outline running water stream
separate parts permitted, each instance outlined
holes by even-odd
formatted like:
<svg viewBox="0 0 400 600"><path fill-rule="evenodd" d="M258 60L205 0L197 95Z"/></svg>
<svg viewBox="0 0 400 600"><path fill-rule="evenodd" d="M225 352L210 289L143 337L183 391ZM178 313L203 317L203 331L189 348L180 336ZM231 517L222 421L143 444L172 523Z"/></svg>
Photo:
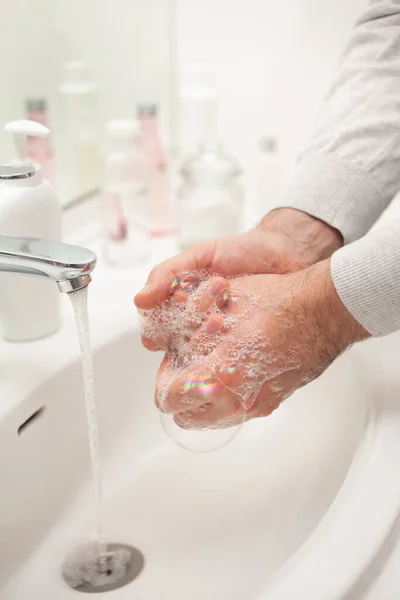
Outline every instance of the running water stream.
<svg viewBox="0 0 400 600"><path fill-rule="evenodd" d="M105 563L107 558L107 545L104 537L103 524L103 508L102 489L98 421L95 398L95 392L93 362L90 340L90 332L87 306L88 290L88 286L70 294L69 295L74 311L78 333L83 375L84 393L87 417L90 452L94 486L95 496L96 541L98 545L100 564Z"/></svg>

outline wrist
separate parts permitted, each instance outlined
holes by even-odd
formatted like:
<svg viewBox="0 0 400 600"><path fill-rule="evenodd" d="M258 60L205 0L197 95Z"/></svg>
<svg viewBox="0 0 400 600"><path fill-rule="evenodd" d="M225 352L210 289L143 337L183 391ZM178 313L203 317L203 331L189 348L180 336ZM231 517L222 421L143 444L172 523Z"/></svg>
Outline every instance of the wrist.
<svg viewBox="0 0 400 600"><path fill-rule="evenodd" d="M348 310L341 300L337 292L332 279L330 267L330 259L327 259L309 268L305 281L306 288L304 292L308 296L311 309L317 322L316 330L326 343L333 347L336 353L339 354L352 344L370 337L369 333L354 317Z"/></svg>
<svg viewBox="0 0 400 600"><path fill-rule="evenodd" d="M338 249L343 245L343 239L339 231L320 220L304 212L290 208L280 208L268 213L262 220L256 229L268 234L272 233L285 239L290 248L294 263L294 268L287 269L293 271L313 264L317 262L328 258Z"/></svg>

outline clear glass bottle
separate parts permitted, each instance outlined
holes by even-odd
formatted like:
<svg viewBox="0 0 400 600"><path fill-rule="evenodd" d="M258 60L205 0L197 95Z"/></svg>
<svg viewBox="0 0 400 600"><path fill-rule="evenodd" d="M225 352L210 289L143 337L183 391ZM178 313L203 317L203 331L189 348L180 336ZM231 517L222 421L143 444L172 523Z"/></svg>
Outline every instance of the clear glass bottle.
<svg viewBox="0 0 400 600"><path fill-rule="evenodd" d="M185 161L181 169L182 183L178 194L177 219L179 245L183 249L195 243L222 236L231 235L240 232L243 224L243 190L240 180L241 170L237 161L226 153L221 145L217 143L201 144L196 154Z"/></svg>
<svg viewBox="0 0 400 600"><path fill-rule="evenodd" d="M134 120L114 120L107 123L108 150L104 162L103 209L104 237L105 241L104 246L105 260L111 265L126 267L135 267L144 262L148 256L149 244L149 216L147 192L148 164L146 154L142 146L142 138L138 122Z"/></svg>

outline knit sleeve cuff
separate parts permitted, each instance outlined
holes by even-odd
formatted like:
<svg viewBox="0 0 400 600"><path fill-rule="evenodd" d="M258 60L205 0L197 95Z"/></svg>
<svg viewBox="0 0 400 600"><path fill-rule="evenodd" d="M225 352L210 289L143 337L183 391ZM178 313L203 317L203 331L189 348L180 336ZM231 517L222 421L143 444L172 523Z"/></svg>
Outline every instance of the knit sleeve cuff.
<svg viewBox="0 0 400 600"><path fill-rule="evenodd" d="M359 240L335 252L331 259L331 275L337 292L342 302L359 323L374 336L381 336L400 330L400 219L393 223L379 227Z"/></svg>
<svg viewBox="0 0 400 600"><path fill-rule="evenodd" d="M336 156L329 154L309 155L298 164L295 174L282 200L276 208L290 207L303 211L327 223L340 231L346 244L362 237L371 227L386 207L386 201L369 174L362 170L358 165L344 161Z"/></svg>

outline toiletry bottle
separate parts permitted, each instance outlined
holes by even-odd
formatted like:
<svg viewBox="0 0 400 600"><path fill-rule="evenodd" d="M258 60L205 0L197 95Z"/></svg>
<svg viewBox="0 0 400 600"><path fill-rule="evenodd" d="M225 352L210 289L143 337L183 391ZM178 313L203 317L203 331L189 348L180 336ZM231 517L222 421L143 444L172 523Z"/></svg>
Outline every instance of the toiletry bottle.
<svg viewBox="0 0 400 600"><path fill-rule="evenodd" d="M66 81L61 85L60 91L64 101L64 121L63 160L64 172L61 178L61 183L64 200L70 200L93 193L98 189L100 180L99 159L99 144L96 113L97 109L97 86L90 80L87 64L82 61L74 61L65 64Z"/></svg>
<svg viewBox="0 0 400 600"><path fill-rule="evenodd" d="M233 235L241 231L243 227L243 192L240 180L241 170L237 161L228 155L220 144L203 143L193 156L184 161L181 171L182 183L179 190L177 211L178 239L181 249L185 249L192 244L222 236Z"/></svg>
<svg viewBox="0 0 400 600"><path fill-rule="evenodd" d="M14 121L6 124L5 131L13 134L16 150L16 156L9 165L32 165L32 176L21 179L5 179L0 182L0 231L5 234L32 237L46 238L55 240L60 239L61 215L58 201L53 188L49 182L42 179L40 165L33 165L27 155L27 136L46 137L50 131L41 124L30 121ZM26 341L38 339L54 333L60 326L61 321L60 306L60 295L55 283L49 280L2 272L0 276L0 330L5 339L15 341Z"/></svg>
<svg viewBox="0 0 400 600"><path fill-rule="evenodd" d="M283 166L279 152L278 139L274 136L271 135L260 138L258 146L258 154L253 173L251 208L251 218L254 223L258 223L273 207L278 205L283 193L284 181Z"/></svg>
<svg viewBox="0 0 400 600"><path fill-rule="evenodd" d="M138 110L138 116L141 126L143 141L143 145L148 159L149 167L148 200L149 204L150 234L155 237L170 234L173 229L173 216L171 202L170 180L167 159L161 138L159 127L157 109L156 105L151 104L149 105L139 105Z"/></svg>
<svg viewBox="0 0 400 600"><path fill-rule="evenodd" d="M182 182L178 194L177 216L178 240L183 250L191 244L222 236L237 234L244 227L243 192L240 180L241 170L237 161L228 154L218 140L218 111L219 97L216 87L207 71L202 68L195 71L182 90L181 97L185 99L185 125L192 134L185 138L185 147L189 148L193 145L198 149L184 160L181 169Z"/></svg>
<svg viewBox="0 0 400 600"><path fill-rule="evenodd" d="M179 89L179 155L185 157L193 153L204 140L211 142L217 140L219 97L219 93L215 73L209 66L201 64L193 64L181 73Z"/></svg>
<svg viewBox="0 0 400 600"><path fill-rule="evenodd" d="M148 160L142 145L142 136L139 123L134 120L114 120L107 123L106 129L108 147L104 162L103 207L104 241L105 259L111 265L127 267L134 267L143 262L148 257L149 243L149 211L147 194L148 172Z"/></svg>
<svg viewBox="0 0 400 600"><path fill-rule="evenodd" d="M45 137L28 136L28 157L35 163L40 164L43 179L48 180L54 187L56 183L55 162L53 148L50 135ZM49 127L49 124L46 99L42 98L29 98L26 102L26 111L28 120L37 122L46 127Z"/></svg>

